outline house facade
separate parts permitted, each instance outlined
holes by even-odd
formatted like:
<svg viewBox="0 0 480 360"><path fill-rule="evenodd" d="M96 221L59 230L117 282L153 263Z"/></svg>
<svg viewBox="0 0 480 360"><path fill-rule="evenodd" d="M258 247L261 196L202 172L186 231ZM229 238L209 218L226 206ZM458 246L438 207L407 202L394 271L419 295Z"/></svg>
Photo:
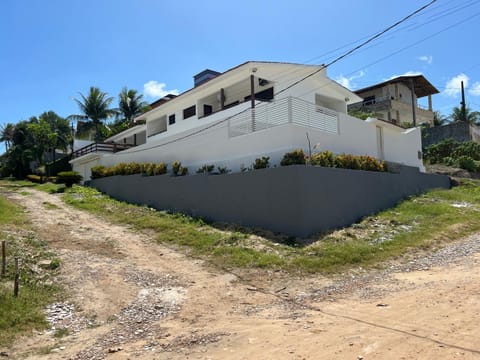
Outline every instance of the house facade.
<svg viewBox="0 0 480 360"><path fill-rule="evenodd" d="M71 162L74 169L83 175L86 180L90 178L91 167L98 165L111 166L121 162L164 162L169 165L178 160L193 173L205 164L225 167L234 172L247 168L259 157L269 156L272 166L278 165L285 152L301 147L308 154L314 147L316 151L330 150L335 153L345 153L373 156L380 159L416 167L422 170L420 129L414 128L406 130L381 119L370 118L365 121L348 115L347 110L349 105L363 101L361 97L327 77L324 66L266 62L247 62L222 73L206 70L195 76L194 87L177 96L170 96L160 100L158 105L136 119L146 123L109 139L114 142L110 150L94 149L86 153L77 153Z"/></svg>
<svg viewBox="0 0 480 360"><path fill-rule="evenodd" d="M416 126L423 123L428 123L433 126L434 114L432 108L432 95L440 92L422 75L414 75L412 76L400 76L384 82L355 91L358 96L362 97L363 101L348 105L349 111L355 110L375 113L376 118L398 125L405 125ZM428 108L424 108L418 105L418 99L428 96Z"/></svg>

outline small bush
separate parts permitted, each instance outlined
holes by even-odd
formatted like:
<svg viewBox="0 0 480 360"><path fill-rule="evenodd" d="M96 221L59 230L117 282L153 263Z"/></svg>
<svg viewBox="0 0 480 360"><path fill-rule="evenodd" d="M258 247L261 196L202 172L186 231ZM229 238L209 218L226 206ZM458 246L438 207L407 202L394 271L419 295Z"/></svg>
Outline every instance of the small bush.
<svg viewBox="0 0 480 360"><path fill-rule="evenodd" d="M382 172L387 170L386 168L386 164L382 161L370 156L365 155L363 156L359 156L360 168L361 170L370 171L375 171Z"/></svg>
<svg viewBox="0 0 480 360"><path fill-rule="evenodd" d="M102 178L106 176L107 171L107 167L106 167L102 165L98 165L91 168L91 178L94 179Z"/></svg>
<svg viewBox="0 0 480 360"><path fill-rule="evenodd" d="M206 164L201 167L202 168L197 169L196 173L199 174L209 174L214 170L215 166L213 165L206 165Z"/></svg>
<svg viewBox="0 0 480 360"><path fill-rule="evenodd" d="M468 156L462 156L458 158L459 167L470 172L476 172L479 168L478 164L477 163L474 159Z"/></svg>
<svg viewBox="0 0 480 360"><path fill-rule="evenodd" d="M480 160L480 144L477 143L473 141L468 141L466 142L461 143L454 149L453 153L453 157L454 157L458 158L462 156L466 156L471 158L474 160Z"/></svg>
<svg viewBox="0 0 480 360"><path fill-rule="evenodd" d="M81 182L83 178L78 172L72 171L68 171L64 172L59 172L57 175L57 183L62 183L66 185L66 187L72 187L73 184L77 184Z"/></svg>
<svg viewBox="0 0 480 360"><path fill-rule="evenodd" d="M306 164L305 154L304 153L302 149L297 149L290 152L286 153L281 161L280 165L282 166L286 166L298 164Z"/></svg>
<svg viewBox="0 0 480 360"><path fill-rule="evenodd" d="M161 162L161 163L155 165L153 171L153 175L162 175L167 173L167 166L165 163Z"/></svg>
<svg viewBox="0 0 480 360"><path fill-rule="evenodd" d="M361 169L361 163L359 157L349 154L341 154L335 157L335 167L341 168L352 169Z"/></svg>
<svg viewBox="0 0 480 360"><path fill-rule="evenodd" d="M322 152L312 155L311 162L312 165L320 166L325 167L334 167L335 165L335 155L330 151L322 151Z"/></svg>
<svg viewBox="0 0 480 360"><path fill-rule="evenodd" d="M127 166L129 166L125 163L119 163L115 165L114 165L112 170L114 175L127 175Z"/></svg>
<svg viewBox="0 0 480 360"><path fill-rule="evenodd" d="M424 154L424 158L428 160L432 164L442 162L443 158L449 157L453 155L455 150L460 144L459 142L451 139L448 139L443 141L436 144L431 145L426 148Z"/></svg>
<svg viewBox="0 0 480 360"><path fill-rule="evenodd" d="M146 176L153 176L155 171L155 166L157 166L153 163L142 163L141 165L142 173Z"/></svg>
<svg viewBox="0 0 480 360"><path fill-rule="evenodd" d="M176 161L172 163L172 171L175 176L184 176L188 174L188 168L182 166L181 163L181 162Z"/></svg>
<svg viewBox="0 0 480 360"><path fill-rule="evenodd" d="M181 166L181 162L176 161L172 163L172 171L175 176L177 176L179 173Z"/></svg>
<svg viewBox="0 0 480 360"><path fill-rule="evenodd" d="M125 171L124 175L129 175L138 174L142 173L142 168L140 164L138 163L133 162L125 164L124 172Z"/></svg>
<svg viewBox="0 0 480 360"><path fill-rule="evenodd" d="M267 157L263 156L265 157L255 159L255 161L252 165L253 169L260 169L269 168L270 166L269 161L270 157Z"/></svg>
<svg viewBox="0 0 480 360"><path fill-rule="evenodd" d="M226 174L230 172L232 170L230 170L226 167L217 166L218 173L221 174Z"/></svg>

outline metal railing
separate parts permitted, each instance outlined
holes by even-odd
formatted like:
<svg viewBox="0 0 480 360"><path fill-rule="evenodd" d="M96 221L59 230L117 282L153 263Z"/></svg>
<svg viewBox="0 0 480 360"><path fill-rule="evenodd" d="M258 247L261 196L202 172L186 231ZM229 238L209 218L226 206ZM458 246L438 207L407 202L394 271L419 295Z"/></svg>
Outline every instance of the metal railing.
<svg viewBox="0 0 480 360"><path fill-rule="evenodd" d="M304 100L292 97L288 97L279 100L261 104L254 108L236 115L229 119L228 127L229 137L234 137L243 135L273 127L290 123L313 128L326 132L334 134L338 134L338 112L318 105L313 104Z"/></svg>
<svg viewBox="0 0 480 360"><path fill-rule="evenodd" d="M72 153L72 159L74 159L86 155L86 154L100 152L114 153L136 146L131 144L111 143L93 143L77 150Z"/></svg>

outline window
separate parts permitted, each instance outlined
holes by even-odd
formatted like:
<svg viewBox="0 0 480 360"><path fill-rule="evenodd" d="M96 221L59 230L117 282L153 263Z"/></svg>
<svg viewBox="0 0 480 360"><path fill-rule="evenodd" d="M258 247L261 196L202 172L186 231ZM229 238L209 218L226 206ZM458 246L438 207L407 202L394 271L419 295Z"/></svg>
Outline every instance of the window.
<svg viewBox="0 0 480 360"><path fill-rule="evenodd" d="M211 105L205 104L204 103L203 108L204 116L208 116L208 115L212 114L213 110L213 107Z"/></svg>
<svg viewBox="0 0 480 360"><path fill-rule="evenodd" d="M273 99L274 97L274 90L272 86L271 88L255 93L255 100L264 101L268 101ZM251 96L249 95L245 97L244 98L245 101L249 101L251 98Z"/></svg>
<svg viewBox="0 0 480 360"><path fill-rule="evenodd" d="M195 115L196 115L196 106L194 105L192 106L187 108L183 110L183 118L186 119Z"/></svg>
<svg viewBox="0 0 480 360"><path fill-rule="evenodd" d="M171 125L175 124L175 114L173 114L169 116L168 119L168 124Z"/></svg>

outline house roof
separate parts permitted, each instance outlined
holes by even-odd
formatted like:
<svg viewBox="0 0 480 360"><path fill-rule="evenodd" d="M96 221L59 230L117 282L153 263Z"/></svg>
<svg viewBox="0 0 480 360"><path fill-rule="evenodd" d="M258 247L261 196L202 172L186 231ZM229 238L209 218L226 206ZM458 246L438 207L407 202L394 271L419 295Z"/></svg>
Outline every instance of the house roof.
<svg viewBox="0 0 480 360"><path fill-rule="evenodd" d="M400 76L371 86L353 91L357 94L360 95L360 94L374 89L383 87L390 84L403 83L410 88L410 81L413 81L414 88L414 92L418 99L422 97L439 93L439 91L422 75L406 75L404 76Z"/></svg>
<svg viewBox="0 0 480 360"><path fill-rule="evenodd" d="M316 65L293 63L285 62L263 61L247 61L240 64L221 73L217 76L207 80L199 85L191 88L183 92L177 96L161 103L153 108L149 111L139 116L134 120L140 120L145 119L149 115L154 112L158 111L161 106L172 102L176 102L180 100L190 93L198 91L201 91L206 88L213 83L220 82L227 75L233 74L237 71L241 70L242 68L249 69L248 65L255 67L256 64L260 65L264 64L266 65L270 64L275 65L285 65L296 66L313 69L316 69L324 67L324 65ZM353 93L347 89L350 94Z"/></svg>

